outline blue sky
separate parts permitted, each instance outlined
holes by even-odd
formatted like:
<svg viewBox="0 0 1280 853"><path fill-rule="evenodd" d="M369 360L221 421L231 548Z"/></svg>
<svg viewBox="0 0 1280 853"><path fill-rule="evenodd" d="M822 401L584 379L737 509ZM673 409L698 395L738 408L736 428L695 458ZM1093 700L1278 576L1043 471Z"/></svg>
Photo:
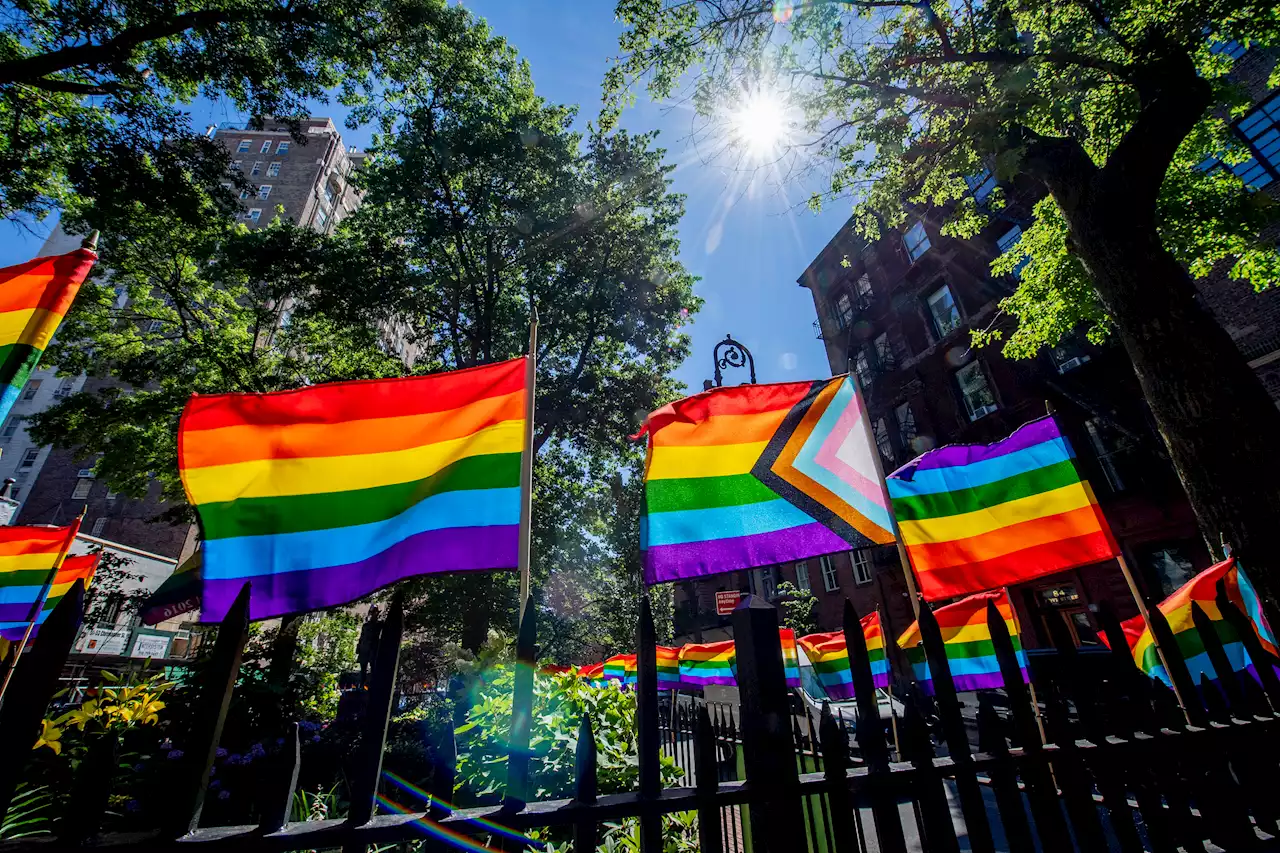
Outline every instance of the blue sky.
<svg viewBox="0 0 1280 853"><path fill-rule="evenodd" d="M702 277L696 291L706 302L689 329L693 340L692 355L675 374L695 392L712 373L711 353L715 343L729 332L754 352L759 382L818 378L830 375L822 345L813 335L814 310L810 294L795 283L800 274L844 222L848 212L846 205L834 205L816 216L801 205L812 188L800 182L781 186L762 176L753 182L734 159L708 160L705 145L694 145L691 138L698 126L688 109L677 104L655 104L641 92L636 106L625 111L622 122L631 131L661 130L659 141L677 167L673 188L687 196L687 213L680 227L682 261L693 274ZM570 4L540 0L470 0L465 4L512 44L529 61L539 95L556 102L581 105L581 121L593 119L599 109L600 85L609 57L616 54L620 26L614 18L612 0ZM0 267L23 260L38 252L42 239L7 224L0 226ZM194 126L244 118L222 103L201 101L190 107ZM370 140L368 131L343 131L347 144L366 147ZM333 116L338 124L346 113L341 107L316 105L315 114ZM746 381L745 370L726 373L727 382Z"/></svg>

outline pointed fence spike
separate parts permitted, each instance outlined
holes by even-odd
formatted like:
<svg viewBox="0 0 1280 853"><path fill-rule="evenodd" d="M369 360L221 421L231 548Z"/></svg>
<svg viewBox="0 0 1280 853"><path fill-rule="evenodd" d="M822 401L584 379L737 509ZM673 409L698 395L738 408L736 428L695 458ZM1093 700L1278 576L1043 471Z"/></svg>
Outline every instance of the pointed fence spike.
<svg viewBox="0 0 1280 853"><path fill-rule="evenodd" d="M921 774L922 778L914 785L922 845L922 849L934 853L958 853L959 846L942 778L933 772L935 752L924 720L921 714L914 691L904 698L904 713L901 737L910 762ZM927 608L922 607L922 615Z"/></svg>
<svg viewBox="0 0 1280 853"><path fill-rule="evenodd" d="M637 749L639 764L639 794L642 799L657 799L661 794L662 783L660 772L660 743L658 735L658 711L656 653L656 632L653 621L649 596L641 595L636 637L637 661ZM662 847L661 815L647 812L640 817L642 852L647 853L661 853Z"/></svg>
<svg viewBox="0 0 1280 853"><path fill-rule="evenodd" d="M397 679L400 648L404 627L403 592L397 590L381 631L369 686L356 770L351 780L351 801L346 825L353 827L364 825L373 817L385 746ZM344 852L350 849L364 850L362 845L353 846L344 844Z"/></svg>
<svg viewBox="0 0 1280 853"><path fill-rule="evenodd" d="M168 816L166 834L176 837L192 832L198 824L217 748L239 670L248 634L250 594L251 584L246 581L220 625L213 652L194 712L184 758L179 760L178 776L173 786L173 799L162 813Z"/></svg>
<svg viewBox="0 0 1280 853"><path fill-rule="evenodd" d="M575 777L574 800L581 805L596 803L598 791L597 768L597 752L592 725L589 715L584 714L581 719L575 756ZM598 823L590 818L575 822L573 829L573 850L577 853L595 853L599 839Z"/></svg>
<svg viewBox="0 0 1280 853"><path fill-rule="evenodd" d="M41 731L42 721L50 700L58 688L58 680L79 630L83 614L84 582L78 580L55 607L40 629L37 641L30 652L21 657L11 679L4 703L0 707L0 824L4 819L17 785L24 776L25 767Z"/></svg>
<svg viewBox="0 0 1280 853"><path fill-rule="evenodd" d="M994 853L994 843L983 797L976 775L971 768L972 760L967 733L940 628L929 605L922 602L918 619L919 628L929 664L941 726L950 757L958 768L955 783L969 836L969 842L974 853Z"/></svg>
<svg viewBox="0 0 1280 853"><path fill-rule="evenodd" d="M854 819L854 803L849 789L848 772L850 764L847 734L842 731L832 714L829 701L823 701L819 729L824 776L827 782L827 795L830 805L830 816L835 853L855 853L860 849ZM879 834L882 848L885 835ZM900 821L897 834L902 834Z"/></svg>
<svg viewBox="0 0 1280 853"><path fill-rule="evenodd" d="M1194 681L1189 672L1185 661L1179 652L1179 646L1164 614L1158 607L1148 608L1149 624L1155 641L1162 653L1162 660L1183 707L1183 711L1187 719L1192 725L1202 726L1208 721Z"/></svg>
<svg viewBox="0 0 1280 853"><path fill-rule="evenodd" d="M694 773L698 797L699 853L723 853L724 846L720 812L715 800L715 795L718 789L719 765L715 731L707 709L704 704L697 711L694 733Z"/></svg>
<svg viewBox="0 0 1280 853"><path fill-rule="evenodd" d="M1027 815L1019 789L1014 765L1009 760L1009 750L1006 742L1003 723L993 706L991 693L982 691L979 695L979 709L977 715L980 750L1001 760L990 768L989 775L1001 821L1011 853L1034 853L1035 847Z"/></svg>
<svg viewBox="0 0 1280 853"><path fill-rule="evenodd" d="M272 756L261 776L259 794L259 830L263 835L276 832L285 826L289 818L297 785L301 762L299 724L295 722L289 725L278 755Z"/></svg>
<svg viewBox="0 0 1280 853"><path fill-rule="evenodd" d="M1208 616L1197 601L1192 601L1192 621L1201 638L1202 644L1217 677L1214 689L1219 695L1211 701L1203 689L1204 684L1203 673L1201 681L1202 695L1206 696L1205 702L1215 701L1216 707L1210 707L1211 718L1224 722L1230 718L1232 709L1241 716L1245 715L1243 698L1240 692L1235 670L1224 648L1215 623ZM1223 696L1230 705L1230 711L1222 702Z"/></svg>
<svg viewBox="0 0 1280 853"><path fill-rule="evenodd" d="M433 770L431 784L431 815L437 820L452 813L457 757L455 728L447 721L443 725L435 748L432 753Z"/></svg>

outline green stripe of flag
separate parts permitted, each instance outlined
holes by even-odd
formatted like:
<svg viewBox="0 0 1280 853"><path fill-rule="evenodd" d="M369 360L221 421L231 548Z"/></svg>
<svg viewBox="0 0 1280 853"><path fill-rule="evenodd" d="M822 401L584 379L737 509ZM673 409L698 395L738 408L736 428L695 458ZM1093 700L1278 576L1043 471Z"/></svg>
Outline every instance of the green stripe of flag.
<svg viewBox="0 0 1280 853"><path fill-rule="evenodd" d="M329 529L379 522L394 517L430 496L451 491L519 487L521 453L506 453L470 457L457 461L431 476L420 480L379 487L329 493L283 497L249 498L199 505L206 540Z"/></svg>
<svg viewBox="0 0 1280 853"><path fill-rule="evenodd" d="M954 660L995 655L994 645L991 640L976 640L962 643L947 643L945 647L948 660ZM906 650L909 662L922 663L925 659L924 645L918 645ZM1018 637L1014 636L1011 640L1015 652L1022 649Z"/></svg>
<svg viewBox="0 0 1280 853"><path fill-rule="evenodd" d="M9 385L20 387L25 384L30 374L38 364L43 351L28 344L8 344L0 347L0 386Z"/></svg>
<svg viewBox="0 0 1280 853"><path fill-rule="evenodd" d="M0 587L33 586L42 586L49 579L50 569L39 569L37 570L20 570L4 572L0 572Z"/></svg>
<svg viewBox="0 0 1280 853"><path fill-rule="evenodd" d="M1206 651L1199 630L1191 628L1174 634L1178 649L1184 661ZM1223 646L1240 641L1239 635L1228 621L1222 620L1216 620L1212 622L1220 642Z"/></svg>
<svg viewBox="0 0 1280 853"><path fill-rule="evenodd" d="M1080 478L1072 462L1067 460L1037 469L988 484L946 492L897 498L892 501L895 513L899 521L920 520L968 513L1059 488L1078 482Z"/></svg>
<svg viewBox="0 0 1280 853"><path fill-rule="evenodd" d="M735 506L777 500L779 496L751 474L741 474L716 477L661 479L648 481L646 485L647 512L652 513L669 512Z"/></svg>

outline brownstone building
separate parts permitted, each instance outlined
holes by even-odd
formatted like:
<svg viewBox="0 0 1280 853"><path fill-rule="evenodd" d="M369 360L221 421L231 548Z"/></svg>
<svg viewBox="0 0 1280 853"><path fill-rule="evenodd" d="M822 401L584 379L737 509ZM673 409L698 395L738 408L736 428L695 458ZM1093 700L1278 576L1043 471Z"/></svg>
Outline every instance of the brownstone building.
<svg viewBox="0 0 1280 853"><path fill-rule="evenodd" d="M1081 339L1068 340L1033 360L1010 361L996 347L974 350L970 330L1008 324L998 311L998 301L1013 291L1017 278L992 276L990 262L1017 242L1038 196L1033 186L1017 182L1004 188L1010 201L981 234L967 241L944 236L938 231L947 211L911 210L906 227L867 243L846 224L797 280L811 292L818 317L814 331L824 342L832 374L854 372L863 388L885 471L891 471L931 448L946 444L993 442L1052 408L1071 440L1084 475L1089 479L1126 558L1150 596L1163 597L1211 562L1210 554L1152 423L1128 359L1119 345L1094 346ZM771 596L784 579L816 594L819 630L838 629L846 596L862 614L882 606L890 633L899 634L912 619L896 548L869 549L691 582L677 590L677 633L686 639L721 637L728 620L715 616L715 591L736 589ZM1053 575L1012 589L1028 647L1047 644L1049 620L1061 620L1081 644L1096 643L1096 603L1107 598L1123 618L1137 611L1115 561ZM1233 337L1273 395L1280 402L1280 289L1260 293L1229 277L1229 263L1198 283L1204 304ZM1234 72L1257 105L1233 125L1254 158L1233 167L1211 162L1203 168L1228 167L1257 190L1280 197L1280 93L1265 86L1275 55L1223 42L1216 47L1240 59ZM979 205L997 185L985 172L966 181Z"/></svg>

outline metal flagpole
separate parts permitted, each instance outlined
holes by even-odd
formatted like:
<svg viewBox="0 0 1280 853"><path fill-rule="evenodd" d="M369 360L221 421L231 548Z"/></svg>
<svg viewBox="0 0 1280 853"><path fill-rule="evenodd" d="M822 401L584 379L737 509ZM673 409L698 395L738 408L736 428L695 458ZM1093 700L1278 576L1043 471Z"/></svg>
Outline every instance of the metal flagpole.
<svg viewBox="0 0 1280 853"><path fill-rule="evenodd" d="M891 716L891 725L895 754L901 756L896 714L893 707L893 698L892 685L893 677L892 668L889 664L889 652L886 644L884 649L887 678L886 683L886 692L889 699L889 708ZM880 625L882 645L891 640L887 637L887 624L880 606L876 606L877 619Z"/></svg>
<svg viewBox="0 0 1280 853"><path fill-rule="evenodd" d="M58 571L66 557L79 531L81 522L87 509L87 505L70 526L68 535L56 559L53 567L46 578L40 593L33 604L26 629L21 641L17 646L10 665L0 686L0 703L1 703L36 623Z"/></svg>
<svg viewBox="0 0 1280 853"><path fill-rule="evenodd" d="M531 549L531 505L535 403L538 315L535 307L531 306L529 341L525 380L526 399L525 414L525 426L520 479L521 497L519 525L518 566L520 577L520 612L522 620L530 593Z"/></svg>
<svg viewBox="0 0 1280 853"><path fill-rule="evenodd" d="M855 371L851 369L847 374L853 383L868 446L875 465L901 565L903 571L914 616L918 619L920 611L919 596L909 558L901 536L888 492L883 465L870 420L870 413Z"/></svg>

